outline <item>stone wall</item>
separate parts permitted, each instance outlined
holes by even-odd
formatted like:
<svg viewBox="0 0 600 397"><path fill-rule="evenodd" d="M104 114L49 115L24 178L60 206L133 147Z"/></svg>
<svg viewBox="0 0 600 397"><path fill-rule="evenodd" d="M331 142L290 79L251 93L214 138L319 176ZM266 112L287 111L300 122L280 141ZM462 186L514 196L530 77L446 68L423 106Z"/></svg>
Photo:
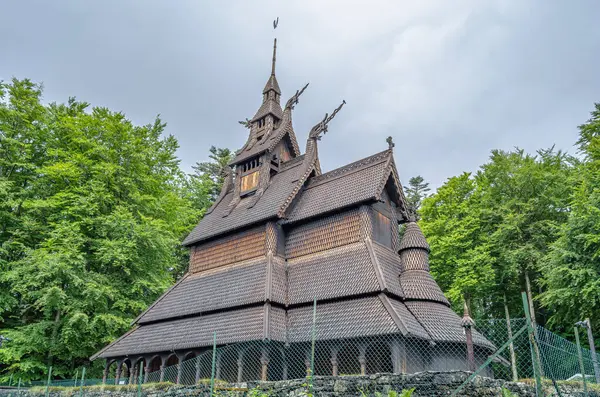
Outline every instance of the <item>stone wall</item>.
<svg viewBox="0 0 600 397"><path fill-rule="evenodd" d="M452 372L424 372L415 374L397 375L380 374L364 376L314 377L314 395L325 397L387 397L394 391L399 393L403 390L415 388L414 397L449 396L470 374L460 371ZM299 397L307 395L307 383L305 379L295 380L271 382L252 382L241 384L219 384L215 394L220 396L247 397ZM536 397L534 386L524 383L513 383L478 376L460 395L474 397L502 396L503 387L521 397ZM163 397L208 396L210 391L207 385L187 386L172 386L158 385L154 387L143 387L143 397ZM100 387L84 388L84 397L137 397L137 389L134 385L129 390L108 385L103 391ZM562 397L585 397L578 383L560 384ZM0 389L0 397L8 397L9 392L13 397L39 397L43 395L43 391L36 393L24 391L18 396L15 390ZM49 397L79 397L79 389L59 390L52 389ZM549 383L544 387L546 396L557 395ZM600 392L590 389L588 397L600 397Z"/></svg>

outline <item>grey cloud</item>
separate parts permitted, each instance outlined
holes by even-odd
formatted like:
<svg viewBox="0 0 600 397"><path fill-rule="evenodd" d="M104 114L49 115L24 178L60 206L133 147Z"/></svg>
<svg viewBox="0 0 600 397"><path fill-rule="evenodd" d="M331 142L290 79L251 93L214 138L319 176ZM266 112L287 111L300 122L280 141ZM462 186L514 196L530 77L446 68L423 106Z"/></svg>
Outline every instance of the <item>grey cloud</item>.
<svg viewBox="0 0 600 397"><path fill-rule="evenodd" d="M403 181L419 173L438 187L447 177L472 170L487 159L490 149L520 147L530 151L552 145L572 151L577 125L586 120L594 101L600 101L600 28L597 22L600 4L592 0L572 2L524 1L380 1L372 2L270 1L217 3L188 1L127 1L85 2L61 0L2 3L0 11L5 18L0 26L0 78L25 77L44 82L46 101L65 101L69 96L124 112L137 123L148 123L159 113L182 146L179 153L186 171L195 161L204 160L211 145L239 148L247 133L236 122L252 115L259 106L261 90L268 76L273 33L271 19L280 16L277 74L285 98L306 82L312 83L295 111L295 127L301 143L310 127L344 98L349 103L331 126L320 147L323 169L330 169L386 148L385 138L392 134L397 144L397 163Z"/></svg>

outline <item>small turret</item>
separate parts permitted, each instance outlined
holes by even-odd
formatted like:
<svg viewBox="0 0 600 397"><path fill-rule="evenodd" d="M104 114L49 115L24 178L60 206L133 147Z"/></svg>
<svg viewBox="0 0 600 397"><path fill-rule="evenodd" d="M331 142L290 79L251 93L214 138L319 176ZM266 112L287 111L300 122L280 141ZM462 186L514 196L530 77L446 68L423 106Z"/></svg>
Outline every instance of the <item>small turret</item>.
<svg viewBox="0 0 600 397"><path fill-rule="evenodd" d="M400 283L407 299L411 299L435 301L449 305L448 301L439 287L429 272L429 256L430 248L421 230L415 221L411 221L406 224L404 233L399 246L399 253L401 261Z"/></svg>

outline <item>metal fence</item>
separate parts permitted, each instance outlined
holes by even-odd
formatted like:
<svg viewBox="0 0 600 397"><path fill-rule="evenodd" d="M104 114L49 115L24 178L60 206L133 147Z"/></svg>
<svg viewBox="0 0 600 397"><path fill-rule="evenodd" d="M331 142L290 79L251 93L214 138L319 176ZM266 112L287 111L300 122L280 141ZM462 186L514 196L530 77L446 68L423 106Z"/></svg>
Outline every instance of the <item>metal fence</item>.
<svg viewBox="0 0 600 397"><path fill-rule="evenodd" d="M261 341L219 345L216 333L214 346L197 352L194 357L169 365L161 365L157 368L146 362L127 368L126 363L105 379L86 379L84 369L78 371L75 379L51 380L51 369L46 381L24 383L17 379L10 379L8 386L14 387L15 397L25 387L37 386L46 394L58 387L73 388L82 395L89 390L97 391L98 387L119 385L132 388L142 395L147 385L165 384L194 385L201 384L212 392L244 382L270 380L305 379L306 392L313 395L313 380L318 376L357 376L386 373L407 374L428 371L443 371L464 370L474 374L453 391L457 396L476 374L511 381L524 381L536 385L538 394L543 394L543 387L556 389L577 386L586 391L590 388L600 390L597 366L600 356L593 357L590 351L539 326L534 329L528 319L477 320L473 332L473 348L471 352L464 332L465 342L439 340L435 342L398 333L380 333L366 337L355 337L349 329L347 338L328 339L326 335L319 334L316 320L304 341L285 343L273 341Z"/></svg>

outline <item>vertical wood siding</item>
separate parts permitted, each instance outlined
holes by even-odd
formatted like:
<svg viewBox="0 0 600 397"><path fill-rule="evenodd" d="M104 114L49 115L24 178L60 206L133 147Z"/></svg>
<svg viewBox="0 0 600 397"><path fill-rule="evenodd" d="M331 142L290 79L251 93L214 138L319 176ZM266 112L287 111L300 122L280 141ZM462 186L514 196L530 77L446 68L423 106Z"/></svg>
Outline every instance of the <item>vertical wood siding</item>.
<svg viewBox="0 0 600 397"><path fill-rule="evenodd" d="M190 273L194 273L253 258L265 255L265 227L260 227L220 239L208 243L195 246L192 248L190 260Z"/></svg>

